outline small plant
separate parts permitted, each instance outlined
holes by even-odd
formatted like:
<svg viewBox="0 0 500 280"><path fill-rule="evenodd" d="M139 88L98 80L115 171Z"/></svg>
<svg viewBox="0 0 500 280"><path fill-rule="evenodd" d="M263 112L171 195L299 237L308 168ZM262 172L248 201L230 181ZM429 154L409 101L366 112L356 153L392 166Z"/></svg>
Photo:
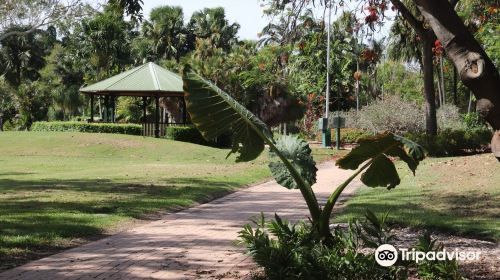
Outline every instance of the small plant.
<svg viewBox="0 0 500 280"><path fill-rule="evenodd" d="M447 279L452 280L459 280L464 279L460 274L458 268L458 264L456 260L444 260L436 261L424 260L416 265L418 275L424 279L429 280ZM435 251L443 251L443 245L437 245L437 239L432 239L429 232L426 231L419 239L415 247L416 251L426 252L424 253Z"/></svg>
<svg viewBox="0 0 500 280"><path fill-rule="evenodd" d="M239 233L239 243L245 245L249 253L258 265L264 269L266 279L402 279L406 279L406 269L399 265L388 268L378 266L372 253L366 254L360 251L363 245L361 223L357 221L351 221L346 229L335 228L332 236L335 241L330 247L321 242L321 238L310 224L303 222L293 224L280 218L276 214L274 220L266 221L263 215L253 221L253 225L246 225Z"/></svg>

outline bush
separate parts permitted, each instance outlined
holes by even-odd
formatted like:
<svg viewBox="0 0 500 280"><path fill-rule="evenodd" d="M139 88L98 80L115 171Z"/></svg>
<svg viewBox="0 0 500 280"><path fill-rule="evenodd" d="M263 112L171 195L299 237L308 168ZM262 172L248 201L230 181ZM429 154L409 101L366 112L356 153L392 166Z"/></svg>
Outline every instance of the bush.
<svg viewBox="0 0 500 280"><path fill-rule="evenodd" d="M409 132L418 132L423 131L425 127L424 118L424 112L418 104L402 100L396 96L390 96L383 100L378 100L364 107L359 112L353 111L344 113L346 118L346 126L349 127L361 129L375 133L383 131L390 131L397 134L403 134Z"/></svg>
<svg viewBox="0 0 500 280"><path fill-rule="evenodd" d="M359 234L360 226L352 222L346 231L338 229L333 232L335 244L329 246L322 243L318 235L310 224L303 222L292 224L275 215L275 219L267 223L263 217L259 220L254 222L256 226L255 231L251 225L246 225L239 234L240 242L247 247L247 251L253 258L256 263L264 269L265 279L323 279L327 280L334 279L405 279L399 275L402 267L396 266L388 268L382 267L377 264L372 254L364 254L359 252L360 238Z"/></svg>
<svg viewBox="0 0 500 280"><path fill-rule="evenodd" d="M341 143L348 143L346 144L358 143L359 139L369 136L372 136L373 134L365 130L354 128L341 128L340 135ZM336 142L336 129L332 129L332 134L331 132L332 138L332 142Z"/></svg>
<svg viewBox="0 0 500 280"><path fill-rule="evenodd" d="M231 139L227 136L222 136L212 141L208 141L204 139L200 132L193 126L170 126L166 128L166 133L165 137L168 139L178 141L187 142L196 144L212 146L221 147L229 147L231 144Z"/></svg>
<svg viewBox="0 0 500 280"><path fill-rule="evenodd" d="M400 99L398 96L390 96L383 100L378 100L371 104L364 107L358 112L352 110L348 112L344 112L343 115L346 119L346 126L376 133L384 131L390 131L397 134L418 133L425 131L425 113L422 107L416 103ZM437 125L440 130L453 129L463 129L468 128L459 112L459 108L453 105L444 105L436 111Z"/></svg>
<svg viewBox="0 0 500 280"><path fill-rule="evenodd" d="M492 137L492 133L489 129L483 128L477 128L475 129L446 129L438 132L438 136L429 136L424 133L408 134L407 137L423 146L427 151L430 156L451 156L462 155L469 152L474 152L479 150L490 143Z"/></svg>
<svg viewBox="0 0 500 280"><path fill-rule="evenodd" d="M142 126L135 124L122 124L100 123L72 122L35 122L31 127L31 131L38 131L61 132L76 132L99 133L111 133L118 134L141 135L142 133Z"/></svg>
<svg viewBox="0 0 500 280"><path fill-rule="evenodd" d="M201 134L195 127L191 126L170 126L166 128L166 132L165 137L168 139L172 140L192 143L197 144L207 145L210 143L205 140Z"/></svg>
<svg viewBox="0 0 500 280"><path fill-rule="evenodd" d="M477 112L471 112L463 115L463 122L466 128L486 128L487 126L484 120L484 119L481 118Z"/></svg>
<svg viewBox="0 0 500 280"><path fill-rule="evenodd" d="M436 115L438 127L439 130L454 129L454 130L459 129L465 129L466 127L462 117L457 106L449 104L444 104L436 111Z"/></svg>
<svg viewBox="0 0 500 280"><path fill-rule="evenodd" d="M391 267L383 267L377 264L373 250L383 244L389 244L397 237L392 234L392 228L387 224L388 212L378 218L373 212L367 210L364 221L352 220L344 229L338 226L332 231L333 239L333 244L325 244L319 237L314 229L309 223L301 222L294 224L284 221L276 214L274 220L266 222L263 216L258 220L254 220L255 229L250 225L246 225L239 233L239 242L246 246L248 252L256 263L264 269L264 279L323 279L327 280L348 279L407 279L411 271L416 272L425 279L462 279L459 273L457 261L432 261L416 263L400 259ZM442 250L442 246L436 246L436 239L432 240L427 232L417 242L415 249L426 252Z"/></svg>

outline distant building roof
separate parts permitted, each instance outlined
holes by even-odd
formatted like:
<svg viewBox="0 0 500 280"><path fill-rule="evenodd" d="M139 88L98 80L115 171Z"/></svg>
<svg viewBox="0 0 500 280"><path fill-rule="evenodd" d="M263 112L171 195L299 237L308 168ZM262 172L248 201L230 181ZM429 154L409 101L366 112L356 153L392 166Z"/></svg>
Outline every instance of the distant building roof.
<svg viewBox="0 0 500 280"><path fill-rule="evenodd" d="M183 82L180 76L168 70L161 67L154 63L150 62L145 64L104 80L80 89L80 92L88 94L123 96L183 96Z"/></svg>

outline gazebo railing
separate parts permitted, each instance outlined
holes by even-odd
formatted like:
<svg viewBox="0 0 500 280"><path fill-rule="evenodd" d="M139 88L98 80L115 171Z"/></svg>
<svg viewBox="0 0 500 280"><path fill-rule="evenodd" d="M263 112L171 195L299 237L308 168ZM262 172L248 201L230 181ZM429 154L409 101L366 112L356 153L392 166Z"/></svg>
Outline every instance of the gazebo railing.
<svg viewBox="0 0 500 280"><path fill-rule="evenodd" d="M156 127L154 122L150 123L142 123L142 136L153 137L155 137L155 131ZM164 137L166 133L166 128L169 126L185 126L188 124L182 123L160 123L159 126L159 135L160 137Z"/></svg>

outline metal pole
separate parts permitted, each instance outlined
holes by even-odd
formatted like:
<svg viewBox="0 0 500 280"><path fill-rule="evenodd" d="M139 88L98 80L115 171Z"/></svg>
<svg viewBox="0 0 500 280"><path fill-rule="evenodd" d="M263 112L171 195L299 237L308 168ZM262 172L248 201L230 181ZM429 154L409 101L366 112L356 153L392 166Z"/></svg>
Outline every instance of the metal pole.
<svg viewBox="0 0 500 280"><path fill-rule="evenodd" d="M329 114L329 109L330 89L330 76L329 72L330 68L330 49L331 35L330 31L331 21L331 4L329 4L329 14L328 18L327 37L327 75L326 96L325 117L326 118L328 118Z"/></svg>
<svg viewBox="0 0 500 280"><path fill-rule="evenodd" d="M341 98L340 90L341 92L340 85L338 85L338 89L337 108L337 118L336 137L336 149L339 150L341 149L340 142L341 142L341 138L340 134L341 132L341 128L340 123L341 125L340 118L340 112L341 108L340 104Z"/></svg>
<svg viewBox="0 0 500 280"><path fill-rule="evenodd" d="M327 80L326 89L326 96L325 113L324 118L327 123L328 124L329 110L330 110L329 106L330 100L330 76L329 72L330 68L330 48L331 34L330 30L331 22L331 3L328 3L329 6L327 32L327 65L326 76ZM323 147L331 147L331 131L329 126L330 125L326 125L326 130L323 126L322 137Z"/></svg>

